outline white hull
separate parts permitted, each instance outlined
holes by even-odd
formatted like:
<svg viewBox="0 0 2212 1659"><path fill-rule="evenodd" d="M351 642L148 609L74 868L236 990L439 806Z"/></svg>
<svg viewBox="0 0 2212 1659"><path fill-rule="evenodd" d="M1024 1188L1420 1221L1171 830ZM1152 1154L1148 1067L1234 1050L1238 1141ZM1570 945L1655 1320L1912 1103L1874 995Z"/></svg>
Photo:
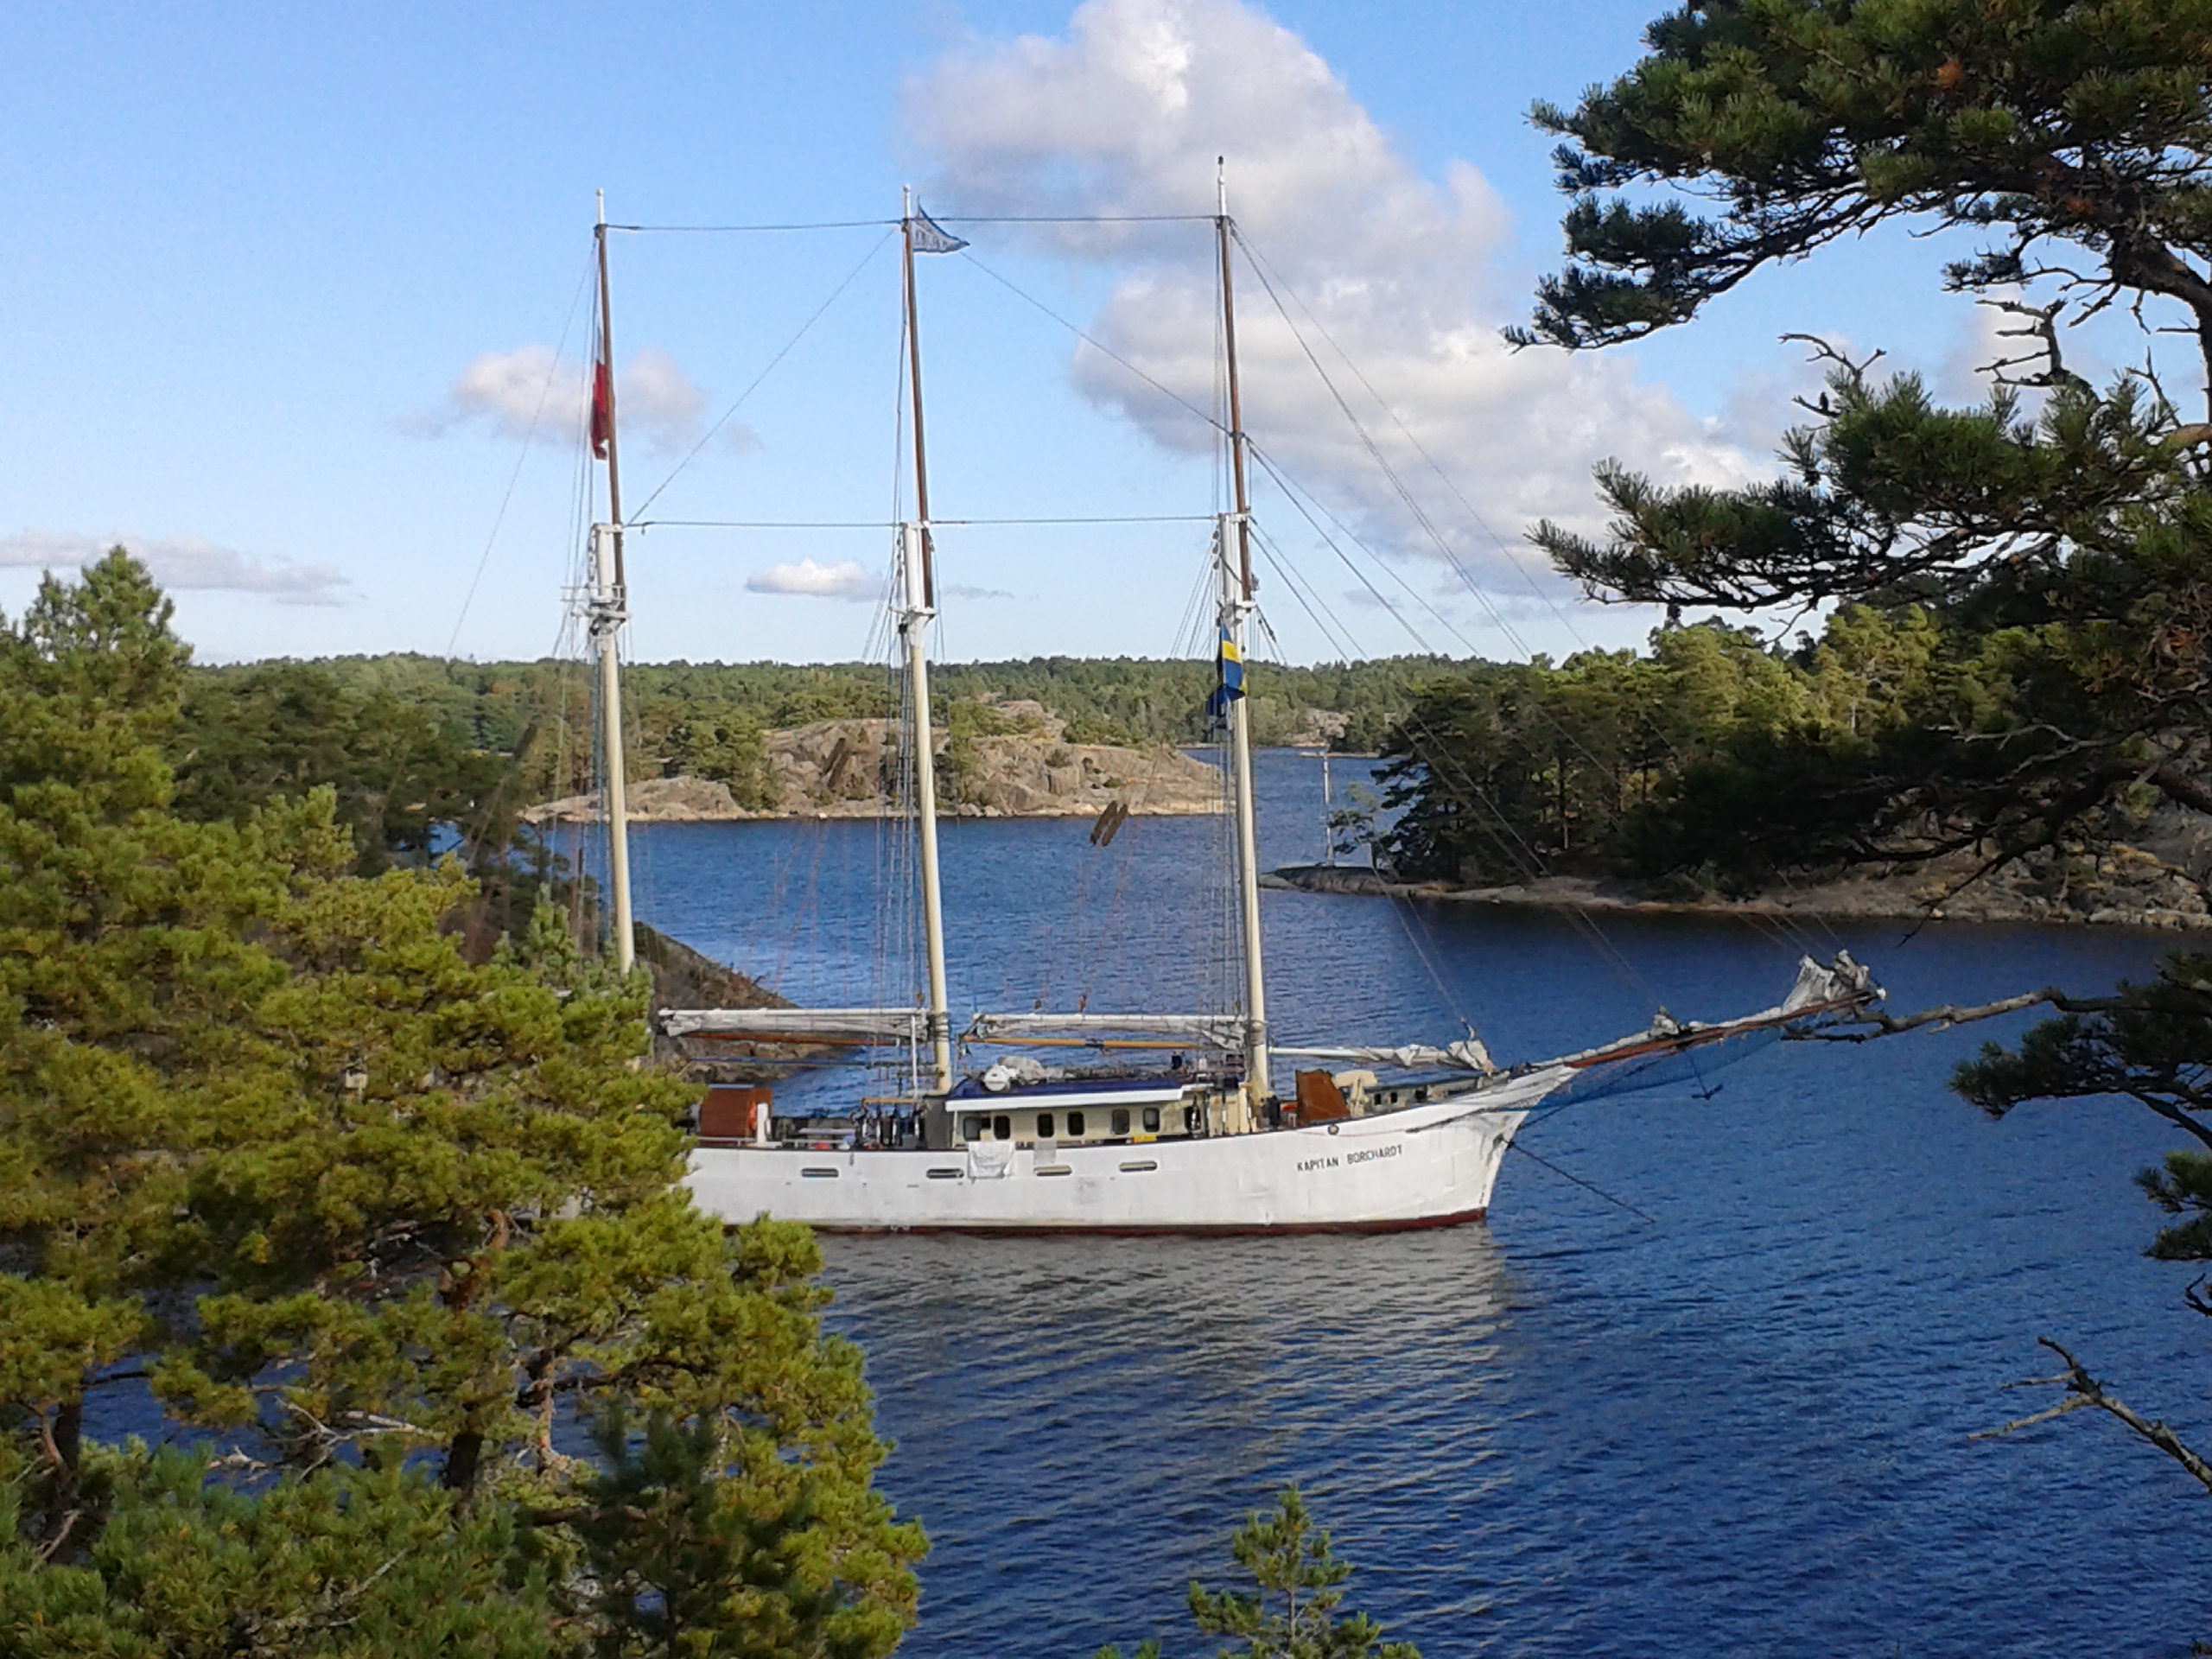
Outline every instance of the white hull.
<svg viewBox="0 0 2212 1659"><path fill-rule="evenodd" d="M1057 1146L1042 1163L1034 1147L986 1141L941 1151L897 1149L818 1150L745 1145L702 1145L693 1153L687 1184L701 1207L735 1224L765 1213L832 1230L1222 1232L1392 1230L1478 1220L1486 1211L1500 1163L1528 1110L1574 1075L1562 1065L1523 1074L1469 1084L1419 1105L1323 1124L1240 1135Z"/></svg>

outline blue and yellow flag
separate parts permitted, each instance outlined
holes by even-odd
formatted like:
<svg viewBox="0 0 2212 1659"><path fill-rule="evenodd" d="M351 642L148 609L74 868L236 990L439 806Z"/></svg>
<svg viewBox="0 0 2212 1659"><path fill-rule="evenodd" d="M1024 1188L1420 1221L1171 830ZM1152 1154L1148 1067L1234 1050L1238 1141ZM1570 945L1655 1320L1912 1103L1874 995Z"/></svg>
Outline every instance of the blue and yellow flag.
<svg viewBox="0 0 2212 1659"><path fill-rule="evenodd" d="M1217 686L1209 701L1209 710L1217 719L1225 715L1230 703L1243 696L1243 665L1240 650L1225 626L1219 630L1217 650Z"/></svg>

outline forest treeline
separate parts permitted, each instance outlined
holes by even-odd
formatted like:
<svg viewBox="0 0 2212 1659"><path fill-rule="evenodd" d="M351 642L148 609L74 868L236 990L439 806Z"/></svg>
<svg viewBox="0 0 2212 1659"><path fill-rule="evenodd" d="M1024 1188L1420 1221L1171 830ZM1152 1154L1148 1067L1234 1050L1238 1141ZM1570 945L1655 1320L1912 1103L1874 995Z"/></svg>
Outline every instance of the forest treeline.
<svg viewBox="0 0 2212 1659"><path fill-rule="evenodd" d="M556 660L484 664L397 654L194 668L173 748L181 810L225 817L311 782L334 785L344 816L365 842L405 852L426 845L435 823L465 823L494 801L524 804L590 789L595 769L589 677L582 664ZM741 804L767 804L765 734L823 720L888 716L899 709L898 678L883 664L633 664L623 682L632 777L689 775L728 784ZM1041 658L938 665L931 672L939 721L958 736L1015 729L996 704L1029 699L1067 722L1066 741L1097 743L1204 742L1213 665L1201 660ZM1315 711L1338 717L1338 747L1374 753L1423 684L1452 664L1444 658L1396 658L1352 664L1265 669L1249 701L1255 739L1279 745L1310 729Z"/></svg>
<svg viewBox="0 0 2212 1659"><path fill-rule="evenodd" d="M1334 728L1337 749L1384 755L1395 826L1376 843L1378 855L1408 876L1504 881L1563 869L1683 879L1704 885L1752 880L1769 861L1850 856L1865 839L1878 775L1840 782L1960 699L1986 704L1992 664L1960 651L1930 608L1850 607L1786 650L1719 620L1658 628L1644 651L1594 651L1519 664L1414 657L1307 667L1254 664L1248 680L1255 740L1274 745ZM194 669L172 747L181 812L233 820L269 800L326 784L370 859L419 860L454 827L469 844L505 845L521 807L591 787L595 764L588 675L562 662L479 664L398 655ZM728 784L741 805L770 804L766 734L825 719L888 716L898 709L898 680L876 664L637 664L626 674L632 777L689 775ZM1071 742L1205 743L1213 666L1203 661L1054 658L943 665L935 672L938 717L950 736L939 768L956 764L966 739L1022 728L1003 704L1032 700L1064 721ZM1777 767L1825 779L1801 810L1776 814L1767 794Z"/></svg>
<svg viewBox="0 0 2212 1659"><path fill-rule="evenodd" d="M1403 810L1379 846L1401 875L1493 884L1565 872L1665 880L1685 893L1745 891L1793 871L1937 856L1986 838L1987 822L1953 820L1928 792L2017 764L2033 729L2033 630L1983 626L1933 604L1895 602L1845 606L1821 630L1777 649L1756 630L1713 620L1655 631L1648 652L1584 652L1560 664L1478 664L1428 679L1385 738L1384 801ZM2152 803L2108 802L2100 824L2115 831L2139 825Z"/></svg>

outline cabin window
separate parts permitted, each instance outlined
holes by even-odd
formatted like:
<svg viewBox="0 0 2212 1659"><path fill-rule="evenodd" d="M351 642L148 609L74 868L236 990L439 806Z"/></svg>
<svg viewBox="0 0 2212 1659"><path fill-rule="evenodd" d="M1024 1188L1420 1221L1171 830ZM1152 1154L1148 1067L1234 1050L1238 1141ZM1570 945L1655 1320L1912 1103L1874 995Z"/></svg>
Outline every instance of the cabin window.
<svg viewBox="0 0 2212 1659"><path fill-rule="evenodd" d="M1185 1128L1186 1133L1196 1134L1199 1126L1201 1116L1200 1109L1194 1105L1185 1109Z"/></svg>
<svg viewBox="0 0 2212 1659"><path fill-rule="evenodd" d="M1010 1116L998 1115L992 1119L993 1137L999 1141L1008 1141L1012 1139L1012 1134Z"/></svg>
<svg viewBox="0 0 2212 1659"><path fill-rule="evenodd" d="M1070 1138L1082 1138L1085 1133L1085 1115L1080 1111L1070 1111L1067 1116L1067 1132Z"/></svg>
<svg viewBox="0 0 2212 1659"><path fill-rule="evenodd" d="M1159 1109L1155 1106L1147 1106L1142 1109L1142 1121L1145 1132L1157 1134L1160 1128L1160 1116Z"/></svg>
<svg viewBox="0 0 2212 1659"><path fill-rule="evenodd" d="M980 1115L963 1115L960 1121L962 1139L965 1141L976 1141L982 1137L983 1120Z"/></svg>
<svg viewBox="0 0 2212 1659"><path fill-rule="evenodd" d="M1127 1135L1130 1131L1130 1114L1127 1109L1114 1109L1111 1114L1112 1134L1117 1136Z"/></svg>
<svg viewBox="0 0 2212 1659"><path fill-rule="evenodd" d="M1038 1115L1036 1132L1039 1139L1052 1139L1055 1134L1053 1114L1042 1113Z"/></svg>

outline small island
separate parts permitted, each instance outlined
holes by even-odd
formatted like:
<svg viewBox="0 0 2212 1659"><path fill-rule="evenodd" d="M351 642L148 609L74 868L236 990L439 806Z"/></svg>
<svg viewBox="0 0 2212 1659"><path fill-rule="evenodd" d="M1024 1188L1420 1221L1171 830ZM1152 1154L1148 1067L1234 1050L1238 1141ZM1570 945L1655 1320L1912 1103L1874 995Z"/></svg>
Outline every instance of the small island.
<svg viewBox="0 0 2212 1659"><path fill-rule="evenodd" d="M1220 773L1169 744L1065 741L1069 722L1027 699L995 705L971 705L995 717L988 730L975 731L973 719L934 732L944 814L970 817L1094 817L1118 801L1132 817L1211 814L1222 810ZM830 818L869 819L899 816L900 726L891 718L829 719L763 734L765 786L741 803L728 782L683 773L633 781L627 793L632 823L722 822L753 819ZM523 816L532 823L589 822L601 816L594 791L569 795L530 809Z"/></svg>

